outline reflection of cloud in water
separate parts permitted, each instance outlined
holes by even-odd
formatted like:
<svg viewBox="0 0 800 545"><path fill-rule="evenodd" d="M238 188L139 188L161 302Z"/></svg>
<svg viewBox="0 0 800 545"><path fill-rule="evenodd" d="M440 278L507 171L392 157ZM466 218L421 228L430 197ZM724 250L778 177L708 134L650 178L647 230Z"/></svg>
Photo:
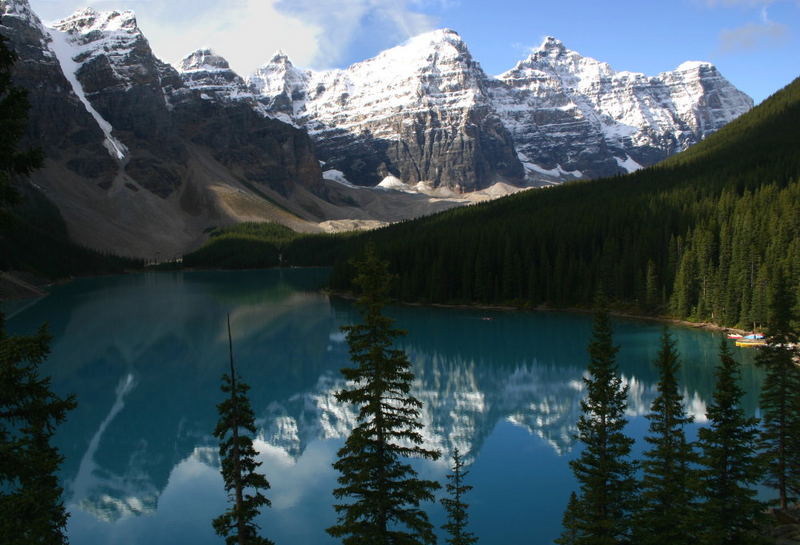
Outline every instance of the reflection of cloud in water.
<svg viewBox="0 0 800 545"><path fill-rule="evenodd" d="M120 380L116 390L116 398L109 412L93 436L79 466L78 472L73 481L71 487L73 501L77 500L81 508L94 513L100 518L111 521L127 516L136 515L155 510L159 491L151 483L146 473L133 471L125 476L113 475L96 464L95 456L106 428L124 407L126 395L136 386L133 374L129 373Z"/></svg>

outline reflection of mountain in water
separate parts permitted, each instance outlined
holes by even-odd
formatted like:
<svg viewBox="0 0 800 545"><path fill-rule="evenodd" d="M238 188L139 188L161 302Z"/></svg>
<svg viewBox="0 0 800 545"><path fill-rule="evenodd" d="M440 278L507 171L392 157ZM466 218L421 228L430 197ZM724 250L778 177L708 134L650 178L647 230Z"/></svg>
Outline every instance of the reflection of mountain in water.
<svg viewBox="0 0 800 545"><path fill-rule="evenodd" d="M358 319L351 305L308 290L323 284L325 271L294 271L212 272L131 276L80 281L65 287L17 316L10 325L13 331L30 331L47 317L56 323L53 353L46 367L60 393L75 392L79 405L59 432L58 443L66 458L62 471L71 503L108 521L153 511L174 467L189 457L217 466L215 442L211 434L217 419L216 404L220 401L219 378L226 369L225 315L230 311L237 367L249 385L262 441L297 459L313 440L344 438L355 423L355 409L337 402L334 393L344 385L338 369L349 364L347 347L339 327ZM568 314L490 313L401 306L390 311L410 334L401 342L415 366L415 395L422 401L426 444L449 455L455 447L475 458L499 421L510 421L539 436L561 454L571 449L577 420L591 319ZM630 414L645 414L655 394L656 376L649 363L654 359L660 326L620 322L617 341L623 344L619 365L631 388ZM687 364L683 379L692 410L703 413L711 382L716 342L704 333L678 330L680 350L700 356Z"/></svg>

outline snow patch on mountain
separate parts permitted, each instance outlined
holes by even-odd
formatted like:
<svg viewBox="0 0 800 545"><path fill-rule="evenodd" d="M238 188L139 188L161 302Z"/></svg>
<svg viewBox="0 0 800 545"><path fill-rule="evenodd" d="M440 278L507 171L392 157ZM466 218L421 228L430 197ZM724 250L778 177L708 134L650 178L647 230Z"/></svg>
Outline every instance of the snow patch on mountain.
<svg viewBox="0 0 800 545"><path fill-rule="evenodd" d="M386 176L377 186L377 188L387 190L393 190L407 192L414 192L414 189L408 185L404 183L398 178L394 176Z"/></svg>
<svg viewBox="0 0 800 545"><path fill-rule="evenodd" d="M346 177L343 172L335 169L323 171L323 177L324 179L333 181L350 188L359 189L363 189L363 187L352 184Z"/></svg>
<svg viewBox="0 0 800 545"><path fill-rule="evenodd" d="M579 179L583 177L583 173L578 170L566 170L558 163L554 168L548 169L534 163L522 152L518 152L518 157L527 171L560 181L567 179Z"/></svg>
<svg viewBox="0 0 800 545"><path fill-rule="evenodd" d="M627 156L624 160L618 157L614 157L618 165L629 173L645 168L638 163L629 156Z"/></svg>
<svg viewBox="0 0 800 545"><path fill-rule="evenodd" d="M70 84L74 93L84 105L86 109L95 120L105 136L103 144L111 156L119 160L124 159L128 151L127 147L112 135L113 128L93 106L86 96L83 87L75 75L82 64L74 60L81 53L74 46L69 34L55 29L47 29L51 40L50 44L51 50L59 62L65 77Z"/></svg>

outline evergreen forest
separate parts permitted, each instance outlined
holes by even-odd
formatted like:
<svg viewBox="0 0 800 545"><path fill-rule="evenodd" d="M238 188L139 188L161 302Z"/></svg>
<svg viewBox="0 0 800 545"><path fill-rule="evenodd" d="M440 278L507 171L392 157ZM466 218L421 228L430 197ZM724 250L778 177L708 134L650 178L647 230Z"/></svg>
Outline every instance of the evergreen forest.
<svg viewBox="0 0 800 545"><path fill-rule="evenodd" d="M465 304L500 304L527 307L589 307L594 293L602 286L614 308L755 329L766 325L768 301L778 273L786 276L791 294L800 292L800 87L800 78L703 142L657 166L623 176L524 192L489 203L456 209L348 238L328 239L327 251L319 252L325 237L298 238L286 247L289 264L335 264L331 283L336 290L350 290L353 274L349 260L368 242L374 243L399 277L394 295L405 301Z"/></svg>

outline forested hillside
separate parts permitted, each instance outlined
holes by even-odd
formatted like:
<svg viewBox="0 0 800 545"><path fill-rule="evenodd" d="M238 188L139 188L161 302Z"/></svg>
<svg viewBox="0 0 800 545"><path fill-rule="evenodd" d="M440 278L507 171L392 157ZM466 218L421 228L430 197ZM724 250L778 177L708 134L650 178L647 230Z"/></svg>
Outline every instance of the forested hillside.
<svg viewBox="0 0 800 545"><path fill-rule="evenodd" d="M600 285L612 299L642 311L757 328L766 321L768 295L775 272L782 269L791 280L793 294L800 288L800 78L751 111L696 146L655 167L624 176L527 192L481 205L453 210L419 220L398 224L348 240L339 251L332 282L335 288L347 289L352 275L346 259L372 240L399 277L397 296L404 300L447 303L507 303L520 305L587 306ZM298 252L297 263L314 260ZM302 250L302 238L291 245Z"/></svg>

